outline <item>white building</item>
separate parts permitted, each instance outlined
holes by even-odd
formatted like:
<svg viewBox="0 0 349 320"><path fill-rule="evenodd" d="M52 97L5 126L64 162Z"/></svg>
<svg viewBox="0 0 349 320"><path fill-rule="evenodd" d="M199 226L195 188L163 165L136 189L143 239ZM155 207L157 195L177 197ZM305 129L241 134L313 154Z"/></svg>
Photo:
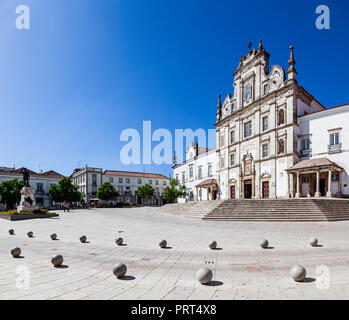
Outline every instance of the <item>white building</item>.
<svg viewBox="0 0 349 320"><path fill-rule="evenodd" d="M127 203L137 202L137 200L135 192L139 186L147 184L151 185L155 190L153 199L151 199L150 204L159 205L163 203L163 197L165 189L169 184L169 178L160 174L146 173L121 171L109 170L104 171L100 168L94 168L86 167L82 169L75 169L74 173L70 177L74 185L78 186L80 191L83 195L84 200L87 203L93 199L96 199L96 195L99 188L104 182L109 182L113 185L120 195L118 200L121 202L129 202Z"/></svg>
<svg viewBox="0 0 349 320"><path fill-rule="evenodd" d="M163 197L166 189L169 185L169 178L165 176L160 174L150 173L130 172L124 171L106 170L103 175L103 182L110 182L116 189L116 190L120 195L120 201L132 203L133 202L137 202L137 198L135 192L139 187L148 184L152 186L155 190L153 199L150 199L150 204L157 205L163 205Z"/></svg>
<svg viewBox="0 0 349 320"><path fill-rule="evenodd" d="M201 147L200 148L196 142L186 149L186 159L183 163L177 164L175 161L173 168L175 179L186 186L188 191L188 195L186 199L181 198L177 200L180 202L202 200L215 200L217 197L216 164L216 149L208 149Z"/></svg>
<svg viewBox="0 0 349 320"><path fill-rule="evenodd" d="M85 166L87 167L80 169L75 169L73 173L70 177L74 185L78 186L79 190L82 194L83 199L87 204L91 199L95 198L99 187L103 184L103 170L100 168L94 168Z"/></svg>
<svg viewBox="0 0 349 320"><path fill-rule="evenodd" d="M215 175L218 199L278 198L293 197L349 196L348 182L349 162L349 109L348 105L327 109L297 83L293 47L290 47L289 69L286 73L280 65L273 65L269 68L269 55L260 42L257 51L250 46L247 56L242 56L235 72L233 84L234 90L233 94L228 94L222 103L219 95L216 117L216 161L207 158L215 167ZM182 166L188 172L187 163L174 164L174 174L180 176ZM207 186L185 179L186 187L207 187ZM206 196L193 198L200 200L210 199ZM195 158L192 165L198 166ZM201 162L200 167L208 165Z"/></svg>
<svg viewBox="0 0 349 320"><path fill-rule="evenodd" d="M48 191L51 185L56 184L61 180L64 176L52 170L40 173L29 170L30 176L30 186L35 190L34 197L37 206L41 208L49 208L51 205L49 196ZM16 179L21 180L23 179L22 171L24 168L17 169L13 168L0 167L0 182ZM5 210L5 206L0 204L3 210Z"/></svg>
<svg viewBox="0 0 349 320"><path fill-rule="evenodd" d="M349 178L348 174L349 170L349 104L346 105L330 108L320 112L302 116L298 118L299 132L298 146L299 156L299 160L309 160L308 162L302 161L297 164L297 168L303 168L298 170L299 176L299 192L299 196L313 196L318 191L321 196L334 196L338 197L345 196L349 196ZM314 171L314 165L320 161L323 165L318 168L318 171ZM316 180L316 175L319 171L318 187L317 191ZM304 163L313 164L309 169L304 166ZM324 159L328 159L327 163ZM297 174L297 170L293 172ZM302 167L299 165L303 163Z"/></svg>

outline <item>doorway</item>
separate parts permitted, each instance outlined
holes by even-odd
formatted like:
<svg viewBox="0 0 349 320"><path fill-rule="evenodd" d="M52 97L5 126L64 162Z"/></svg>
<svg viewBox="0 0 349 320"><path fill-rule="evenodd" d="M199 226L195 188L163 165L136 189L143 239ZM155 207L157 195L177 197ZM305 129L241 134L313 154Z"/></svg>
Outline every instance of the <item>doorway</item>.
<svg viewBox="0 0 349 320"><path fill-rule="evenodd" d="M235 199L236 198L235 193L236 191L235 186L230 186L230 197L231 199Z"/></svg>
<svg viewBox="0 0 349 320"><path fill-rule="evenodd" d="M322 197L326 196L326 179L320 179L320 190L321 196L324 196Z"/></svg>
<svg viewBox="0 0 349 320"><path fill-rule="evenodd" d="M250 179L248 180L244 180L244 198L247 199L251 199L252 197L252 180Z"/></svg>
<svg viewBox="0 0 349 320"><path fill-rule="evenodd" d="M269 182L267 181L263 182L262 183L262 197L265 198L269 198Z"/></svg>

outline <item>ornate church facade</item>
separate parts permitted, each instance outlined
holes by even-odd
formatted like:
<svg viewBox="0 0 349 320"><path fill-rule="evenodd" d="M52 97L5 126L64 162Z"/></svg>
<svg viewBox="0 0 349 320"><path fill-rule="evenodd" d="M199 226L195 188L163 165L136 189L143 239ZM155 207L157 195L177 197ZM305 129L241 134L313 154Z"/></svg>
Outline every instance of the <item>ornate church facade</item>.
<svg viewBox="0 0 349 320"><path fill-rule="evenodd" d="M233 84L234 92L226 96L223 103L219 94L216 118L216 155L214 163L215 169L215 176L206 181L201 181L196 187L197 196L195 200L200 200L201 187L217 190L216 199L278 198L336 196L349 196L348 184L349 154L349 105L326 109L308 92L298 84L293 47L290 47L289 67L286 73L280 65L269 65L269 55L260 41L258 49L253 49L250 44L247 56L242 56L235 72ZM181 177L187 169L183 164L174 164L174 176L180 171Z"/></svg>

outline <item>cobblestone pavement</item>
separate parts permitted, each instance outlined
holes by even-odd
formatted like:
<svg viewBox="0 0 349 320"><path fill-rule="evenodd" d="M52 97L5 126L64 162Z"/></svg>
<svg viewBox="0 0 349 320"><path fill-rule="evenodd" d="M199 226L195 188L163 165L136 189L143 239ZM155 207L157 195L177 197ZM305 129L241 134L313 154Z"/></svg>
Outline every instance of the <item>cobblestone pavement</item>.
<svg viewBox="0 0 349 320"><path fill-rule="evenodd" d="M253 222L213 222L187 219L161 212L156 208L135 208L131 209L104 209L74 210L69 213L60 212L60 218L11 222L0 218L0 299L205 299L349 299L349 222L293 223ZM197 270L203 266L212 268L215 280L209 285L202 285L197 282L195 276ZM297 264L305 265L308 277L305 282L297 283L290 278L290 268ZM128 268L126 278L116 279L112 272L113 264L124 261ZM65 257L62 268L53 268L50 257L61 253ZM22 257L15 259L10 254L11 249L17 246L22 249ZM263 238L269 239L270 249L261 249L258 243ZM312 247L307 243L313 235L319 239L319 247ZM218 242L218 250L209 250L208 243L212 238ZM162 249L157 245L162 238L168 241L168 249ZM115 237L123 237L125 245L116 247ZM88 243L80 243L79 239L82 234L87 235ZM59 240L53 242L49 236L56 232ZM27 238L27 231L34 231L34 238ZM12 236L7 231L12 227L16 234Z"/></svg>

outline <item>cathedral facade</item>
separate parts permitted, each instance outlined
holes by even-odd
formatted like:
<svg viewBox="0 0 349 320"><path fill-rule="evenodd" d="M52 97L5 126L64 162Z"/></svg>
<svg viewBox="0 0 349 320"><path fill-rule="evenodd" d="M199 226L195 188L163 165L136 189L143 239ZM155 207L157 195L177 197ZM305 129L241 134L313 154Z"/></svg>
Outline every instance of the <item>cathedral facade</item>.
<svg viewBox="0 0 349 320"><path fill-rule="evenodd" d="M216 116L216 140L215 161L210 160L215 169L215 176L200 182L194 187L195 181L191 181L191 188L196 194L195 200L202 200L201 187L211 191L215 190L215 199L285 198L302 197L335 197L349 196L349 178L347 173L349 169L349 105L326 109L308 92L298 84L293 47L290 47L289 67L286 73L280 65L269 65L269 55L260 41L258 49L253 49L250 44L248 54L241 57L237 68L233 75L234 92L227 95L223 102L219 94ZM188 162L174 165L174 175L185 176L184 172L189 170ZM182 182L189 182L189 174L188 179L182 178ZM208 195L206 200L212 199L212 193ZM192 161L195 169L195 157Z"/></svg>

